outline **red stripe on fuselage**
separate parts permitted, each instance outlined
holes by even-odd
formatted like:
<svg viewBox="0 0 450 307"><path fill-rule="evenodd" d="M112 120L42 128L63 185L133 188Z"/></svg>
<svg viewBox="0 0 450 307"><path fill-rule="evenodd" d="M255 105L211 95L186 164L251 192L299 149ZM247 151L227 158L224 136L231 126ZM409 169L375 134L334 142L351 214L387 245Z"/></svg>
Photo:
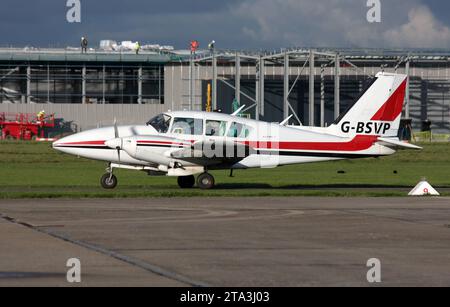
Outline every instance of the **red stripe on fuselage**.
<svg viewBox="0 0 450 307"><path fill-rule="evenodd" d="M177 142L161 141L137 141L138 144L152 144L169 145L184 145L189 146L195 141L191 141L191 143L181 143Z"/></svg>
<svg viewBox="0 0 450 307"><path fill-rule="evenodd" d="M347 142L274 142L252 141L241 142L244 144L255 149L266 149L289 150L298 150L321 151L339 151L352 152L365 150L370 148L377 140L378 136L359 135ZM84 142L75 142L58 144L58 146L101 146L105 145L105 141L86 141ZM171 145L178 146L182 145L185 146L190 144L186 143L164 141L138 141L138 143L149 144Z"/></svg>
<svg viewBox="0 0 450 307"><path fill-rule="evenodd" d="M402 113L405 95L406 90L407 80L405 80L397 89L391 96L387 101L371 119L373 121L393 121Z"/></svg>
<svg viewBox="0 0 450 307"><path fill-rule="evenodd" d="M348 142L257 142L249 141L242 143L248 146L257 149L266 149L289 150L297 150L320 151L339 151L352 152L366 150L370 148L377 140L378 136L357 135L355 138Z"/></svg>
<svg viewBox="0 0 450 307"><path fill-rule="evenodd" d="M103 146L105 145L105 141L84 141L80 142L74 142L62 143L58 143L57 146L70 146L74 145L81 146L90 146L94 145L99 146Z"/></svg>

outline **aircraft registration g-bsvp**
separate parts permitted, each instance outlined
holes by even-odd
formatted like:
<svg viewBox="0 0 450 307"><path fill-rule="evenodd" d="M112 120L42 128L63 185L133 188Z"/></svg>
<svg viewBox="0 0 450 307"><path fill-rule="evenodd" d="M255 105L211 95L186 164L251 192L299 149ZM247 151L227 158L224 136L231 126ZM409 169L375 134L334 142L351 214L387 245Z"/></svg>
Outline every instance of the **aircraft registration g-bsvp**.
<svg viewBox="0 0 450 307"><path fill-rule="evenodd" d="M178 177L178 183L181 188L192 188L195 184L202 189L210 189L214 187L215 179L208 171L220 169L236 169L263 168L297 164L337 160L387 156L395 153L397 148L421 149L420 147L400 141L397 136L404 102L407 79L407 75L384 73L378 73L357 101L329 127L287 126L288 119L281 123L270 123L243 118L238 115L242 109L230 115L212 112L195 112L187 111L169 112L156 116L145 125L106 127L82 132L59 140L52 145L55 149L69 154L96 160L106 161L108 165L107 172L101 179L101 185L108 190L117 186L117 179L113 172L114 168L121 168L144 171L152 175L164 175ZM199 174L197 180L193 176Z"/></svg>

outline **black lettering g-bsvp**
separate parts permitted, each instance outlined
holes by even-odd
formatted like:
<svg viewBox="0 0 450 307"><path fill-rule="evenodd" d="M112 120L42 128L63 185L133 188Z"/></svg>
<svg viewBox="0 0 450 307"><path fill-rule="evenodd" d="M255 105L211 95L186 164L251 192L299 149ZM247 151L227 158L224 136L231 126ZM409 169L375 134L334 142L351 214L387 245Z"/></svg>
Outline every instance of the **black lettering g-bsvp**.
<svg viewBox="0 0 450 307"><path fill-rule="evenodd" d="M350 122L344 122L341 126L341 128L342 132L347 133L350 131Z"/></svg>

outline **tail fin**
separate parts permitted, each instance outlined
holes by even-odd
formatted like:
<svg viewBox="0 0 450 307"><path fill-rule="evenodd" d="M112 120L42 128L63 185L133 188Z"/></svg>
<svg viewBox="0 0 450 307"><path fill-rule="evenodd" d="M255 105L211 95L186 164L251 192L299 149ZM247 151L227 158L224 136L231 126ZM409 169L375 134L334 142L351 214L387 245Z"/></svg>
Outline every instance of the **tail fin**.
<svg viewBox="0 0 450 307"><path fill-rule="evenodd" d="M347 136L364 135L373 135L385 137L396 137L398 133L405 96L407 76L402 74L378 73L367 89L353 105L335 121L334 125L339 134Z"/></svg>

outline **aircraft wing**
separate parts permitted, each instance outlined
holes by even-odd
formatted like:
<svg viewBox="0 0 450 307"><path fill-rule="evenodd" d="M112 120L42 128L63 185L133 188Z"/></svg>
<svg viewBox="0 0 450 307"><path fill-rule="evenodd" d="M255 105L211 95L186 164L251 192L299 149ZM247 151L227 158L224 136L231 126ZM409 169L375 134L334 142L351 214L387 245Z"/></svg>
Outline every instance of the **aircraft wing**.
<svg viewBox="0 0 450 307"><path fill-rule="evenodd" d="M398 139L388 138L379 137L378 140L379 143L381 143L381 145L385 145L391 147L396 147L410 149L415 149L419 150L423 148L412 144L403 142Z"/></svg>
<svg viewBox="0 0 450 307"><path fill-rule="evenodd" d="M200 141L192 144L192 146L175 150L171 152L170 157L201 165L233 164L237 163L250 155L254 151L248 146L234 141L227 141Z"/></svg>

